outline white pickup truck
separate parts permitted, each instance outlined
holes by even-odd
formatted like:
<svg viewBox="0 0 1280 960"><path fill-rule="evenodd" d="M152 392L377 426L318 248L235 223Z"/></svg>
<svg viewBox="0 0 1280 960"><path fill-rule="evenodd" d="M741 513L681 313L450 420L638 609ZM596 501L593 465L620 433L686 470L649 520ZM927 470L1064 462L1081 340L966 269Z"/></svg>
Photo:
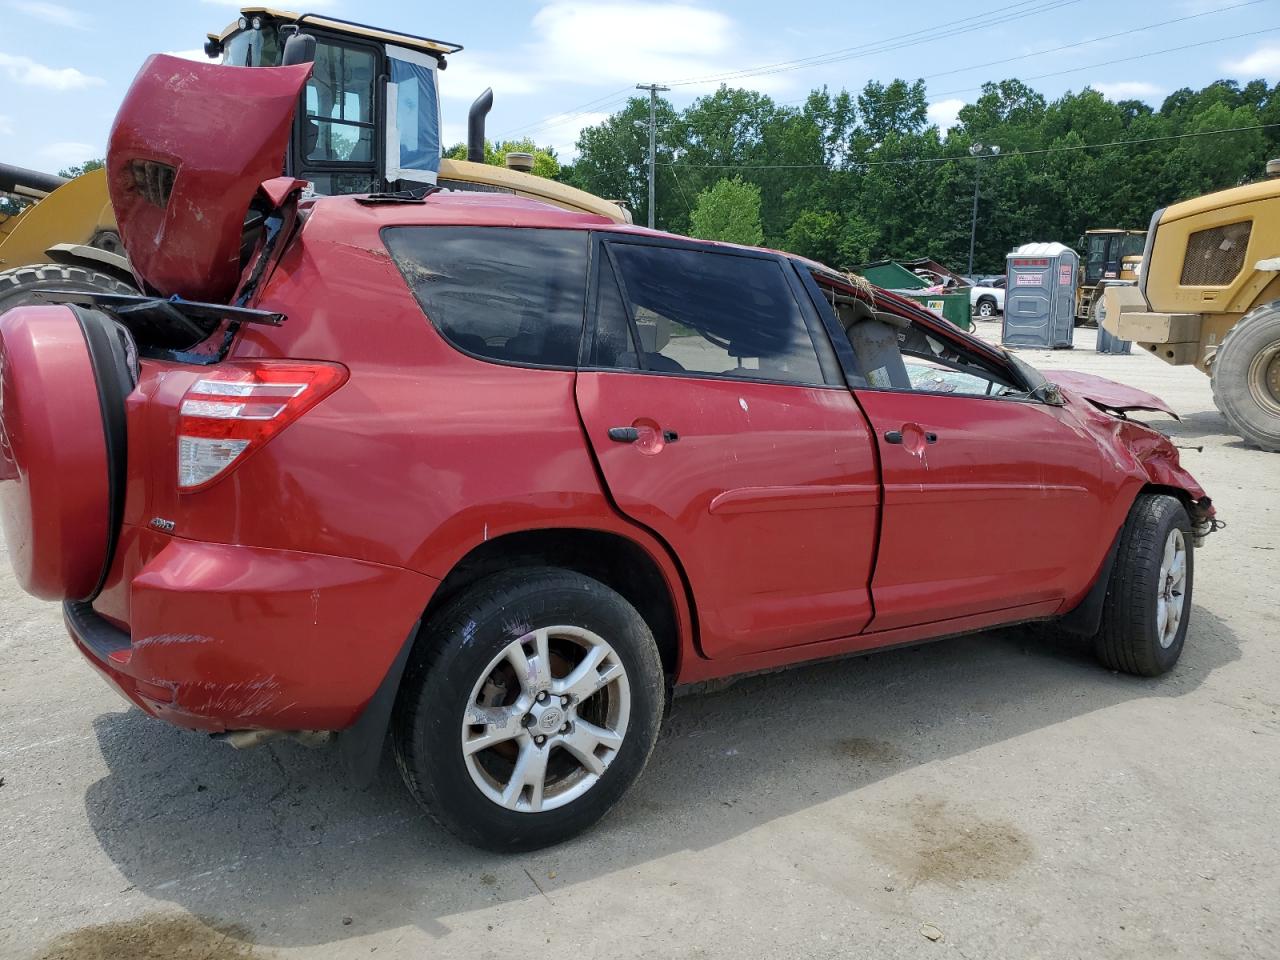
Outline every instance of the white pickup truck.
<svg viewBox="0 0 1280 960"><path fill-rule="evenodd" d="M970 288L971 302L971 310L973 314L981 318L991 318L1004 311L1005 303L1005 277L1000 277L987 284L975 285Z"/></svg>

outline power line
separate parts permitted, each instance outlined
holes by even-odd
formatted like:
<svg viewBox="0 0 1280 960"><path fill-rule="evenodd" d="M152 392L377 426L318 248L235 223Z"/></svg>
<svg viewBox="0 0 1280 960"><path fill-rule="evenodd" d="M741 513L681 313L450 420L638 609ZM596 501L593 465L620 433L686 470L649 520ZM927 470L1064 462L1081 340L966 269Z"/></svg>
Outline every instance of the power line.
<svg viewBox="0 0 1280 960"><path fill-rule="evenodd" d="M928 164L967 160L1000 161L1015 157L1024 157L1086 150L1138 145L1274 128L1280 126L1278 122L1207 131L1199 131L1153 137L1114 141L1096 144L1070 144L1032 150L1013 151L993 156L974 157L967 154L961 155L927 158L901 158L881 160L856 160L851 166L876 166ZM766 170L823 168L829 170L837 169L825 164L712 164L690 163L680 161L665 161L658 165L691 169L753 169Z"/></svg>
<svg viewBox="0 0 1280 960"><path fill-rule="evenodd" d="M958 19L855 46L813 55L807 57L712 75L669 82L671 86L684 86L779 73L848 60L950 38L965 33L1075 4L1081 0L1019 0L1014 3Z"/></svg>
<svg viewBox="0 0 1280 960"><path fill-rule="evenodd" d="M1149 30L1172 25L1200 18L1219 14L1258 4L1265 0L1245 0L1243 2L1163 21L1156 22L1114 33L1034 52L979 64L969 64L965 66L924 76L919 79L927 80L988 67L1002 65L1122 37Z"/></svg>
<svg viewBox="0 0 1280 960"><path fill-rule="evenodd" d="M1152 24L1120 33L1064 45L1013 58L971 65L953 70L922 76L918 80L927 80L960 72L999 65L1013 60L1042 56L1131 33L1176 23L1197 17L1253 5L1262 0L1247 0L1247 2L1205 13ZM1229 36L1222 37L1092 64L1023 78L1028 81L1104 67L1226 41L1275 31L1280 27L1274 26ZM933 94L934 98L984 89L981 85L965 88L960 88ZM792 101L774 101L773 105L779 107L796 106L807 103L812 93L804 98ZM731 110L703 110L701 116L735 116Z"/></svg>
<svg viewBox="0 0 1280 960"><path fill-rule="evenodd" d="M567 122L589 113L598 111L611 104L620 100L624 101L629 99L631 87L626 87L601 96L595 99L571 108L562 112L550 115L504 132L502 136L506 137L516 133ZM604 102L611 101L609 105Z"/></svg>
<svg viewBox="0 0 1280 960"><path fill-rule="evenodd" d="M1280 30L1280 24L1228 36L1211 39L1103 62L1030 76L1022 79L1026 81L1038 80L1086 70L1144 59L1154 56L1191 49L1231 40L1255 36ZM934 96L945 96L956 93L969 92L982 87L961 88L934 94Z"/></svg>
<svg viewBox="0 0 1280 960"><path fill-rule="evenodd" d="M1081 2L1081 0L1018 0L1018 2L936 26L894 36L860 46L766 66L731 72L714 77L687 79L673 82L668 86L679 86L754 76L759 71L767 73L780 72L882 52L904 48L941 39L972 30L985 29L995 24ZM628 92L626 88L566 110L509 130L501 135L505 137L567 122L617 103L619 94ZM991 15L1027 7L1031 9L1018 10L1016 14L992 20ZM964 25L977 20L982 21L957 30L957 25ZM925 32L934 35L921 37ZM606 105L603 101L613 101Z"/></svg>
<svg viewBox="0 0 1280 960"><path fill-rule="evenodd" d="M918 79L927 80L1012 63L1110 40L1257 5L1264 0L1245 0L1243 2L1153 23L1033 52L925 75ZM578 106L507 131L502 136L506 137L518 132L530 131L569 122L582 116L626 103L631 97L618 95L629 93L629 88L624 88ZM887 44L903 38L909 38L929 31L921 30L879 41L794 61L787 61L716 76L675 81L669 85L680 86L713 81L720 79L746 78L755 75L757 71L788 64L819 65L819 59L852 51L886 52L872 48L879 44ZM1263 30L1200 42L1195 44L1108 61L1104 61L1087 66L1030 77L1025 79L1040 79L1088 69L1094 69L1194 47L1252 35ZM966 24L969 20L982 19L981 28L989 27L993 21L984 19L992 14L1014 9L1039 0L1021 0L1021 2L998 8L948 24L946 36L954 35L954 23ZM933 94L943 96L980 90L981 85ZM808 98L775 102L775 106L794 106L804 104ZM938 38L929 37L915 42L923 43ZM1032 11L1023 11L1017 16L1023 16ZM854 59L851 55L840 59Z"/></svg>

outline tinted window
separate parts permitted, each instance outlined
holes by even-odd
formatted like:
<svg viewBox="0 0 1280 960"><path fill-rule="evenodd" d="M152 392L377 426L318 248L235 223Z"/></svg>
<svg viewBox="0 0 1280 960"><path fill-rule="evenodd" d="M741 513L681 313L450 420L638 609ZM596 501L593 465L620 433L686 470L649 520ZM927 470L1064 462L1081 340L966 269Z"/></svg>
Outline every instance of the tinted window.
<svg viewBox="0 0 1280 960"><path fill-rule="evenodd" d="M814 345L781 264L774 260L695 250L617 243L606 246L619 275L628 318L638 347L638 355L619 355L613 365L667 372L686 372L818 384L824 381Z"/></svg>
<svg viewBox="0 0 1280 960"><path fill-rule="evenodd" d="M576 366L583 320L586 285L588 236L581 231L471 227L397 227L384 230L384 238L393 258L429 319L455 345L478 356L505 361L563 366Z"/></svg>

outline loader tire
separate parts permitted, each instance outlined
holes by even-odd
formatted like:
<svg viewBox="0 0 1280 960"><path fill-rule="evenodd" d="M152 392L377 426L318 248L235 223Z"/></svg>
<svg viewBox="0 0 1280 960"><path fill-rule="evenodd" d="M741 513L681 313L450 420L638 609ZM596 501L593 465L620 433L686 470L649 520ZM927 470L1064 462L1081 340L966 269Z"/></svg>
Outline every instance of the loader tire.
<svg viewBox="0 0 1280 960"><path fill-rule="evenodd" d="M1256 308L1246 315L1228 332L1214 358L1211 370L1211 379L1214 401L1232 429L1248 443L1267 451L1280 452L1280 300Z"/></svg>
<svg viewBox="0 0 1280 960"><path fill-rule="evenodd" d="M11 308L23 305L45 303L35 295L44 290L73 290L79 292L95 292L130 295L139 293L135 288L110 275L83 267L51 263L41 263L14 268L0 272L0 315Z"/></svg>

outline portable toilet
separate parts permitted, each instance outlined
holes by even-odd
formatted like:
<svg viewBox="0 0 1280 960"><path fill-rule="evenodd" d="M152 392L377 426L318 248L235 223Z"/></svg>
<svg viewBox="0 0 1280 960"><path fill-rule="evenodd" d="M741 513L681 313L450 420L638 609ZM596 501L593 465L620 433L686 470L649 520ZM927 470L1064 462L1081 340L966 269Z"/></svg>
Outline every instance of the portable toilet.
<svg viewBox="0 0 1280 960"><path fill-rule="evenodd" d="M1078 255L1064 244L1056 243L1026 243L1007 255L1006 299L1002 330L1003 345L1059 349L1072 347L1075 315L1075 295L1079 262Z"/></svg>

